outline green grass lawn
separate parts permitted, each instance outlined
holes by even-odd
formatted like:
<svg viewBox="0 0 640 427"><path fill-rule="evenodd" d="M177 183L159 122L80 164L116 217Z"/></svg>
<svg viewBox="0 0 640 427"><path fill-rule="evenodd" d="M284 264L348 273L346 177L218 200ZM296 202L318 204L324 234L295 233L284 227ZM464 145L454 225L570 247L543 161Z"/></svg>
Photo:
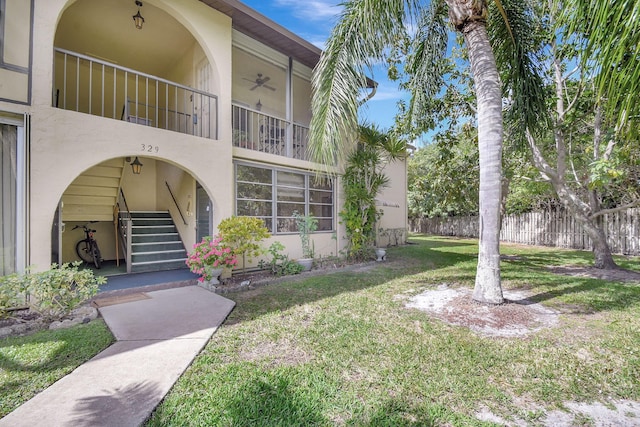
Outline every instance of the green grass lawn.
<svg viewBox="0 0 640 427"><path fill-rule="evenodd" d="M113 337L103 320L95 320L85 325L79 325L71 328L52 331L46 330L28 336L0 339L0 417L9 413L44 389L72 371L78 366L88 360L113 342Z"/></svg>
<svg viewBox="0 0 640 427"><path fill-rule="evenodd" d="M558 326L521 338L493 338L480 336L463 327L448 325L418 310L403 307L407 298L444 283L458 287L473 287L478 243L471 240L412 237L413 245L388 250L388 261L360 271L338 272L290 281L232 295L238 306L149 420L151 426L210 426L215 425L260 426L361 425L374 426L485 425L474 416L483 407L506 419L518 418L534 425L549 409L561 408L566 401L638 400L640 396L640 285L550 274L546 267L556 265L587 265L592 261L591 253L545 248L531 248L503 245L502 254L517 255L502 263L503 288L526 289L533 300L562 311ZM640 269L638 260L617 259L626 268Z"/></svg>

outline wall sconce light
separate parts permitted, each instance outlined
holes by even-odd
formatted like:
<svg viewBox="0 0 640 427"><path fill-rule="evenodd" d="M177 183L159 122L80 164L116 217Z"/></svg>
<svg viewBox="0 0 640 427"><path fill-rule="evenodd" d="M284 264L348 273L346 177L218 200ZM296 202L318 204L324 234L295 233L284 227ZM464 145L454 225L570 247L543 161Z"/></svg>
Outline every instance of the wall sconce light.
<svg viewBox="0 0 640 427"><path fill-rule="evenodd" d="M188 200L186 210L186 215L189 217L193 216L193 212L191 209L191 194L188 194L187 197Z"/></svg>
<svg viewBox="0 0 640 427"><path fill-rule="evenodd" d="M143 164L140 162L138 157L136 156L132 163L130 164L132 168L133 174L139 175L141 172L141 171Z"/></svg>
<svg viewBox="0 0 640 427"><path fill-rule="evenodd" d="M258 103L256 105L256 109L257 111L261 111L262 105L260 99L259 99Z"/></svg>
<svg viewBox="0 0 640 427"><path fill-rule="evenodd" d="M133 15L133 20L136 28L141 30L145 21L144 17L141 15L140 11L140 7L144 6L140 0L136 0L135 3L138 7L138 9L137 14Z"/></svg>

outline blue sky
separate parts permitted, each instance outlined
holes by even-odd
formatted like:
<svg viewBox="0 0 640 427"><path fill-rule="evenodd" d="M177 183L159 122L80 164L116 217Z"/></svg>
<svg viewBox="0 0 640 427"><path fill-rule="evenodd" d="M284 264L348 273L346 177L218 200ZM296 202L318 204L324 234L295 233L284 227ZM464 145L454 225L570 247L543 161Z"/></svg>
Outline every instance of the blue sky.
<svg viewBox="0 0 640 427"><path fill-rule="evenodd" d="M341 10L338 5L341 1L333 0L242 0L242 2L322 49ZM382 129L389 129L393 124L397 109L396 104L401 97L407 98L406 94L398 91L396 83L387 80L385 67L376 67L373 77L379 84L376 95L361 112L361 117L372 123L379 125Z"/></svg>

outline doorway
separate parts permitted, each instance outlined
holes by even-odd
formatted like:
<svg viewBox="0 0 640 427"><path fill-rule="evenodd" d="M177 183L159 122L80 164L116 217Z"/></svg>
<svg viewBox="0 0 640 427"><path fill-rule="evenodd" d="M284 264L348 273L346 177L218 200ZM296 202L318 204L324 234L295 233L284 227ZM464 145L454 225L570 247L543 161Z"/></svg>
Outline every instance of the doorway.
<svg viewBox="0 0 640 427"><path fill-rule="evenodd" d="M200 242L204 236L211 236L213 233L212 227L213 211L213 205L205 189L200 184L196 182L196 242Z"/></svg>

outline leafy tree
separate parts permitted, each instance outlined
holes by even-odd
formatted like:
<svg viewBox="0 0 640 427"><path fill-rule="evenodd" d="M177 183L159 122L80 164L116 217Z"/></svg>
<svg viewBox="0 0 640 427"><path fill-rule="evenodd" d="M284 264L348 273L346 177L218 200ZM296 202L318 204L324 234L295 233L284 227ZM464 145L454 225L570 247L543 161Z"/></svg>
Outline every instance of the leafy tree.
<svg viewBox="0 0 640 427"><path fill-rule="evenodd" d="M488 303L503 303L500 274L499 234L500 224L502 132L502 88L487 29L488 21L499 28L500 49L504 50L500 58L511 71L507 85L518 91L518 102L513 105L521 110L525 122L534 126L537 119L535 106L541 99L531 59L527 55L530 16L524 6L529 2L513 0L502 0L490 9L486 0L434 0L429 2L392 0L384 1L352 0L344 3L343 12L329 39L313 78L314 93L312 101L313 115L310 132L311 154L321 163L332 164L335 159L344 159L357 128L357 110L361 88L366 86L366 72L378 60L406 58L404 69L409 75L407 86L412 91L412 98L405 115L407 121L422 130L434 124L429 119L430 101L443 85L444 70L442 58L446 56L448 32L445 21L447 11L452 25L461 34L465 44L473 77L477 103L480 170L480 235L478 265L473 299ZM415 23L416 33L408 33L409 22Z"/></svg>
<svg viewBox="0 0 640 427"><path fill-rule="evenodd" d="M478 214L478 182L479 178L478 161L477 132L472 123L467 123L456 130L446 130L437 134L431 144L416 151L409 161L408 168L408 198L409 216L414 217L457 216L470 216ZM503 213L507 215L531 211L535 209L558 205L557 199L550 185L539 178L539 173L532 165L524 150L517 150L509 144L505 144L505 156L503 160Z"/></svg>
<svg viewBox="0 0 640 427"><path fill-rule="evenodd" d="M544 180L551 184L561 202L569 212L581 225L593 242L595 266L599 268L616 268L600 219L602 215L640 204L637 188L638 162L633 162L638 144L627 144L621 132L616 132L607 116L599 94L603 93L594 84L592 77L598 70L592 68L584 59L583 41L579 33L562 33L561 23L556 20L561 3L551 3L551 8L540 10L549 26L541 30L541 51L546 52L546 57L539 64L547 67L547 79L550 89L550 100L548 108L551 118L550 132L537 133L528 129L526 139L532 155L533 163Z"/></svg>
<svg viewBox="0 0 640 427"><path fill-rule="evenodd" d="M458 132L446 131L439 134L435 137L433 143L421 149L417 150L409 161L408 170L408 200L410 216L417 217L447 216L458 215L478 215L478 191L479 181L477 135L476 129L470 124L466 124Z"/></svg>
<svg viewBox="0 0 640 427"><path fill-rule="evenodd" d="M386 133L371 125L360 125L359 130L357 147L349 156L342 179L343 183L345 203L340 213L341 221L345 226L348 243L349 256L359 259L365 259L375 243L376 225L379 215L376 205L376 198L380 190L388 184L389 179L384 173L384 168L387 163L406 155L406 144L390 134Z"/></svg>

